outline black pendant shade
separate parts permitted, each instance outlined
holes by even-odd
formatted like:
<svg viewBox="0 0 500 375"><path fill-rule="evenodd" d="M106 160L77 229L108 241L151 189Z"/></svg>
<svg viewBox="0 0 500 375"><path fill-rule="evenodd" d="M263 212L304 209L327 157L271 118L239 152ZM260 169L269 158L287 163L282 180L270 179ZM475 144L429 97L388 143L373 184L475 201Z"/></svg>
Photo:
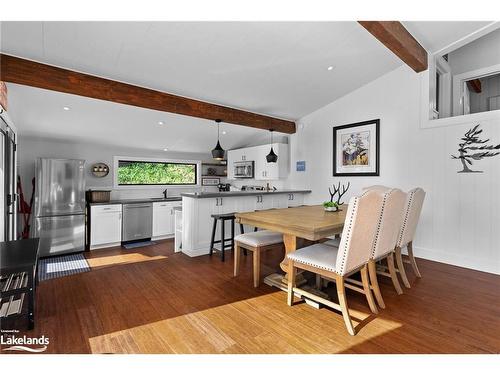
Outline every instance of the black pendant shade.
<svg viewBox="0 0 500 375"><path fill-rule="evenodd" d="M273 148L271 146L271 149L269 153L266 157L267 162L272 163L276 163L278 158L278 157L274 152Z"/></svg>
<svg viewBox="0 0 500 375"><path fill-rule="evenodd" d="M225 151L224 150L221 146L219 140L219 127L221 120L219 119L214 120L216 121L218 128L218 133L217 144L215 148L212 151L211 150L213 159L218 160L223 160L225 155Z"/></svg>
<svg viewBox="0 0 500 375"><path fill-rule="evenodd" d="M271 149L269 153L266 157L267 162L270 163L276 163L278 159L278 155L274 152L272 145L273 141L272 134L273 130L270 130L271 134Z"/></svg>

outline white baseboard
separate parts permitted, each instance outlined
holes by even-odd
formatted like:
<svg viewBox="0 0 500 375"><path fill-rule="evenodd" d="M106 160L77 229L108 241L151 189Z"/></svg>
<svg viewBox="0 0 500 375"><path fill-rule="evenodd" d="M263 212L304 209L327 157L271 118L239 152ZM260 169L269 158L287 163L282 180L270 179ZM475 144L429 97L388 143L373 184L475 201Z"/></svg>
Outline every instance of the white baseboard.
<svg viewBox="0 0 500 375"><path fill-rule="evenodd" d="M91 251L95 250L104 249L112 247L121 246L121 242L117 242L115 243L102 244L96 245L91 245L90 248Z"/></svg>
<svg viewBox="0 0 500 375"><path fill-rule="evenodd" d="M414 246L414 253L415 257L426 259L452 265L500 275L500 261L496 262L496 263L489 259L470 257L439 251L421 247Z"/></svg>
<svg viewBox="0 0 500 375"><path fill-rule="evenodd" d="M169 234L169 235L153 237L152 236L151 241L159 240L170 239L174 238L174 234Z"/></svg>
<svg viewBox="0 0 500 375"><path fill-rule="evenodd" d="M183 251L181 252L191 257L195 257L209 254L209 251L207 247L202 247L204 248L192 249L190 250L184 249L180 250Z"/></svg>

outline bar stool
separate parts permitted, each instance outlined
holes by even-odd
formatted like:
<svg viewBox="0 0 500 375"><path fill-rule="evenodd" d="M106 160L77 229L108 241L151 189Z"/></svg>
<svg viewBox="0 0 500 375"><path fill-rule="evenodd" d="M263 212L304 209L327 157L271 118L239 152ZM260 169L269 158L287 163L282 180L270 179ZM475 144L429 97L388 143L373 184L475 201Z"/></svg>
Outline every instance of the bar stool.
<svg viewBox="0 0 500 375"><path fill-rule="evenodd" d="M213 254L214 244L220 243L221 251L221 259L224 263L225 259L225 249L230 248L232 252L234 249L234 241L235 219L235 213L228 213L226 214L214 214L210 216L213 218L213 225L211 238L210 249L210 256ZM225 235L225 224L226 220L231 222L231 230L230 237L226 238ZM217 228L217 224L220 219L221 225L220 240L215 240L215 237ZM240 233L243 234L244 230L243 224L239 224L240 228ZM230 245L225 243L230 240ZM247 255L246 249L243 255ZM257 230L257 228L254 229Z"/></svg>

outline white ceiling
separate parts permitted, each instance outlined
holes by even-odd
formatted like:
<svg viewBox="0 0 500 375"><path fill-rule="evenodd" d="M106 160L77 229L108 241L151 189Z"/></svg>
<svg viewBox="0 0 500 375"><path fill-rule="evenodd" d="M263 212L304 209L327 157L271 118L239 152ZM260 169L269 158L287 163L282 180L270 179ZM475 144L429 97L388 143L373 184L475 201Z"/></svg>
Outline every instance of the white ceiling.
<svg viewBox="0 0 500 375"><path fill-rule="evenodd" d="M408 21L404 21L403 24L407 29L420 43L427 51L432 53L437 51L466 36L491 23L491 21Z"/></svg>
<svg viewBox="0 0 500 375"><path fill-rule="evenodd" d="M2 22L1 50L6 53L67 68L176 94L288 119L297 119L327 104L400 65L399 59L390 53L356 22ZM327 66L335 66L334 70L328 71Z"/></svg>
<svg viewBox="0 0 500 375"><path fill-rule="evenodd" d="M402 62L356 22L1 22L0 48L2 52L96 75L259 113L296 120L400 66ZM208 121L17 85L9 84L9 113L21 134L74 139L141 148L162 149L166 147L174 151L207 152L215 143L215 127L207 126ZM483 26L486 22L405 22L406 26L427 49L433 51ZM221 136L221 144L228 149L258 143L268 138L267 132L235 125L223 124L227 134ZM62 111L63 106L71 106L71 111ZM166 122L162 127L156 123L160 120ZM335 66L329 72L327 66Z"/></svg>
<svg viewBox="0 0 500 375"><path fill-rule="evenodd" d="M8 112L13 121L18 127L21 135L96 143L105 145L107 144L159 151L166 148L170 151L208 153L216 145L217 129L215 122L196 118L146 109L46 90L8 83L9 105ZM224 149L230 149L268 142L270 137L268 131L221 123L220 142ZM70 107L69 111L63 110L65 106ZM160 126L159 121L165 123Z"/></svg>

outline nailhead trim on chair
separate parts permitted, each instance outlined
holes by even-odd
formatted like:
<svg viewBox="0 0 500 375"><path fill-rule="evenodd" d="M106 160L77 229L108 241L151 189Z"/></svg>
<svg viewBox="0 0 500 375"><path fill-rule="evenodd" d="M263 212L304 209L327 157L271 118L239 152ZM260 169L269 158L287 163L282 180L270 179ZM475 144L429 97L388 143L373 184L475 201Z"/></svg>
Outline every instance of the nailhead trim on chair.
<svg viewBox="0 0 500 375"><path fill-rule="evenodd" d="M339 249L339 251L342 251L342 258L337 273L341 275L344 273L345 264L346 260L347 252L346 250L351 239L351 233L353 222L353 218L355 213L357 213L357 210L356 210L359 198L355 197L353 201L353 205L352 214L349 219L349 222L345 238L344 246L343 250ZM362 196L366 194L366 192L361 195Z"/></svg>
<svg viewBox="0 0 500 375"><path fill-rule="evenodd" d="M409 218L411 208L415 192L417 191L413 190L409 193L409 195L408 204L406 210L404 221L401 230L398 242L398 246L400 247L404 244L401 243L403 239L406 228L407 222Z"/></svg>
<svg viewBox="0 0 500 375"><path fill-rule="evenodd" d="M337 273L336 269L331 267L323 267L315 263L310 262L306 262L299 259L295 259L297 258L293 256L293 254L292 252L289 256L288 254L288 259L292 259L295 262L300 263L311 266L317 268Z"/></svg>
<svg viewBox="0 0 500 375"><path fill-rule="evenodd" d="M375 239L373 245L371 257L373 258L375 256L375 252L378 242L380 233L381 225L383 220L384 212L387 200L394 190L395 189L391 189L391 190L385 193L384 192L384 196L382 204L381 214L378 221Z"/></svg>

